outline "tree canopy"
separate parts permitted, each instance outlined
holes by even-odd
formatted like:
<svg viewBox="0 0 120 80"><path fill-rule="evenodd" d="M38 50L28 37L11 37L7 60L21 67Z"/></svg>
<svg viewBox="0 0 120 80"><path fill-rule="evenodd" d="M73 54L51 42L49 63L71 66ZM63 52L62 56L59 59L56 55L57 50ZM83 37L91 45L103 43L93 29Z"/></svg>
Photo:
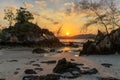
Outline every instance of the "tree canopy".
<svg viewBox="0 0 120 80"><path fill-rule="evenodd" d="M21 7L20 7L20 9L18 9L16 14L17 14L16 18L17 22L23 23L24 22L28 22L30 20L34 19L33 15L31 15L33 14L26 10L28 9Z"/></svg>

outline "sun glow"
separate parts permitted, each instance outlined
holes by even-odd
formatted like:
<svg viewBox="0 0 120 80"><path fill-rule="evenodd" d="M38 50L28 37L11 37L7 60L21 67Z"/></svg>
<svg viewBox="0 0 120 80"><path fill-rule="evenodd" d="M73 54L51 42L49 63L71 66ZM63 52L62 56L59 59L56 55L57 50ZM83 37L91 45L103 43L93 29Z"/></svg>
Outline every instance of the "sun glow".
<svg viewBox="0 0 120 80"><path fill-rule="evenodd" d="M66 36L69 36L71 34L68 32L66 32Z"/></svg>

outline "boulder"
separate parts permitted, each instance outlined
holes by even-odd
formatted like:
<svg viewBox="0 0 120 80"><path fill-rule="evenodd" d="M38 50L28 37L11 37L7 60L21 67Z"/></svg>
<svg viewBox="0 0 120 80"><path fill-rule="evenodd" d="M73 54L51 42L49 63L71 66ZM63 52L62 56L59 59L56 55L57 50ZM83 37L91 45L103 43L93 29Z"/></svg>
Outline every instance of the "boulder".
<svg viewBox="0 0 120 80"><path fill-rule="evenodd" d="M83 44L83 48L79 55L89 55L99 53L99 52L96 47L95 43L93 41L89 41L89 39L87 42Z"/></svg>
<svg viewBox="0 0 120 80"><path fill-rule="evenodd" d="M32 53L37 53L38 54L42 53L46 53L47 51L43 49L39 48L37 48L33 50Z"/></svg>
<svg viewBox="0 0 120 80"><path fill-rule="evenodd" d="M57 64L55 68L53 70L54 73L58 73L62 74L68 72L73 73L71 72L76 71L80 73L81 72L80 68L76 66L76 64L66 61L66 59L64 58L62 59L60 59Z"/></svg>
<svg viewBox="0 0 120 80"><path fill-rule="evenodd" d="M32 69L27 69L23 72L26 74L38 74Z"/></svg>

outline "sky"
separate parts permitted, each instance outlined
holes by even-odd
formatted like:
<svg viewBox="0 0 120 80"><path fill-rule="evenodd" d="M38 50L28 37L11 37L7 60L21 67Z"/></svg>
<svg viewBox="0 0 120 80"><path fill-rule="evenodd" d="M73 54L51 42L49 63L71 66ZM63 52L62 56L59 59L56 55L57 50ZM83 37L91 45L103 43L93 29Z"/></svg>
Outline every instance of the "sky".
<svg viewBox="0 0 120 80"><path fill-rule="evenodd" d="M0 23L1 27L5 27L8 26L8 22L4 20L3 21L4 13L4 9L9 8L7 9L12 9L15 13L17 8L18 9L20 7L24 7L28 9L34 16L34 20L32 22L37 24L42 28L46 28L55 33L57 33L58 29L62 26L61 31L59 35L60 35L64 36L69 34L70 36L80 34L90 34L88 33L96 34L98 29L98 27L94 26L96 25L90 27L86 30L83 30L83 25L87 22L87 18L84 17L86 16L91 12L87 11L84 11L80 9L79 10L78 3L81 0L2 0L0 3ZM120 3L120 0L116 1L119 3Z"/></svg>

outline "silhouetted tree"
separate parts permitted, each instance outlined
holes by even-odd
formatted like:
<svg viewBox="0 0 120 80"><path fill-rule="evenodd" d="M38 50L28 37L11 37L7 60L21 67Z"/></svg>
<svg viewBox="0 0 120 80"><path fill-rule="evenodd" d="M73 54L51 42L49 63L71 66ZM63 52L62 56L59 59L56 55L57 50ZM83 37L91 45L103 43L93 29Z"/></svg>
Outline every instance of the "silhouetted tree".
<svg viewBox="0 0 120 80"><path fill-rule="evenodd" d="M17 22L21 23L25 22L29 22L27 21L34 19L33 15L28 11L27 12L26 8L20 7L21 8L17 10L17 14L16 18Z"/></svg>
<svg viewBox="0 0 120 80"><path fill-rule="evenodd" d="M10 28L11 27L13 22L15 18L14 13L11 11L13 10L7 9L4 10L5 14L4 19L8 21L9 23Z"/></svg>
<svg viewBox="0 0 120 80"><path fill-rule="evenodd" d="M109 34L109 29L115 29L116 27L120 27L119 23L120 25L120 15L119 17L120 13L119 9L118 9L116 4L115 1L116 0L112 1L114 0L101 0L98 2L93 2L92 0L88 1L86 0L82 0L80 3L82 9L87 10L91 10L93 12L92 15L89 14L90 17L92 17L92 20L89 20L85 25L85 27L87 27L94 24L102 25L105 29L107 34ZM111 27L113 28L110 28Z"/></svg>

